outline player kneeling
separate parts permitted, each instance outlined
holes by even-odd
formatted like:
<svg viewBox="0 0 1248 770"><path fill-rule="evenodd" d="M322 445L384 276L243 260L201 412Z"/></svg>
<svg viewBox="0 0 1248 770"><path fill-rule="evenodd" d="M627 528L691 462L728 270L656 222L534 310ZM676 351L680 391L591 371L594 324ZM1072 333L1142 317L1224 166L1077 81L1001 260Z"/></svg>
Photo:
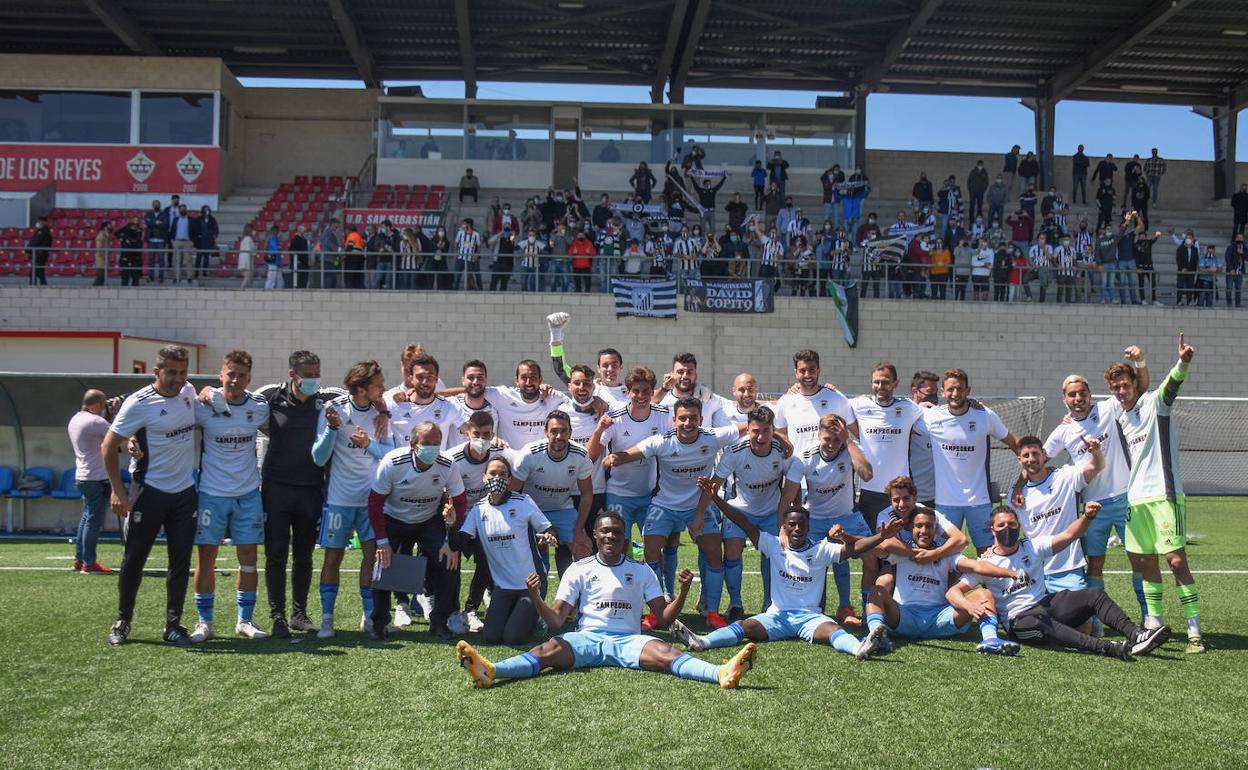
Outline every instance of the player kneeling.
<svg viewBox="0 0 1248 770"><path fill-rule="evenodd" d="M624 557L629 544L621 515L604 511L595 521L594 535L599 553L574 563L563 575L553 607L547 605L541 595L541 578L533 573L526 580L530 600L550 628L560 628L574 608L578 615L578 630L556 636L523 654L492 664L464 640L457 644L458 661L468 671L477 687L488 688L498 679L534 677L544 668L620 667L671 673L681 678L716 683L727 689L736 688L745 672L752 668L756 647L750 643L721 667L692 657L656 638L639 633L643 606L647 606L659 620L659 627L668 627L679 615L693 577L688 568L680 572L678 595L670 605L665 600L655 572L646 565Z"/></svg>
<svg viewBox="0 0 1248 770"><path fill-rule="evenodd" d="M891 591L879 584L872 588L867 607L868 635L862 645L863 656L889 647L888 634L911 639L930 639L950 637L965 632L973 619L978 620L982 639L977 648L980 653L1013 656L1019 649L1017 642L999 639L995 604L990 593L982 591L965 596L958 591L957 597L962 599L957 606L951 605L946 595L951 573L972 573L987 577L1014 578L1016 574L1005 568L955 554L933 559L929 554L936 547L937 515L932 509L920 508L914 511L910 524L913 547L896 538L887 539L877 550L877 555L889 555L896 565L895 586Z"/></svg>
<svg viewBox="0 0 1248 770"><path fill-rule="evenodd" d="M870 551L901 530L902 522L894 518L879 533L844 546L826 539L815 542L809 540L809 514L803 507L793 506L783 513L782 528L788 544L782 544L779 538L762 531L742 512L725 502L710 479L702 478L698 483L724 515L744 531L763 556L769 557L771 574L771 604L766 612L702 636L694 633L677 620L671 633L690 649L695 651L738 644L744 639L763 641L799 638L811 643L828 644L838 650L862 659L866 656L858 639L842 629L838 622L820 612L819 601L824 591L828 567L850 557L856 557Z"/></svg>

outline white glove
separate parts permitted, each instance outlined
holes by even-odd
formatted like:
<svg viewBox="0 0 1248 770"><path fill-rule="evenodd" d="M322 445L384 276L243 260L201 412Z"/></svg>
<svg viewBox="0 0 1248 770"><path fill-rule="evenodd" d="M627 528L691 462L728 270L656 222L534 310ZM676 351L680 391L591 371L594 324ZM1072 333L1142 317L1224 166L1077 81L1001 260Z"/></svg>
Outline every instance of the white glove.
<svg viewBox="0 0 1248 770"><path fill-rule="evenodd" d="M547 321L550 334L550 345L562 344L565 328L570 320L570 315L565 312L556 312L547 316Z"/></svg>

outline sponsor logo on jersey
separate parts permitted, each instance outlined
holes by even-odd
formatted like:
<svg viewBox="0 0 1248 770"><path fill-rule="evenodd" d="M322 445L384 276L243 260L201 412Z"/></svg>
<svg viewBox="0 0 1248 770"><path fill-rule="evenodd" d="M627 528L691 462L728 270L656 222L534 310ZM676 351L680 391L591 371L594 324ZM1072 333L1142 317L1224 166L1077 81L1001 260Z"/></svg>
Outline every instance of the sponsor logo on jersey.
<svg viewBox="0 0 1248 770"><path fill-rule="evenodd" d="M163 407L160 411L160 416L166 416L168 413Z"/></svg>

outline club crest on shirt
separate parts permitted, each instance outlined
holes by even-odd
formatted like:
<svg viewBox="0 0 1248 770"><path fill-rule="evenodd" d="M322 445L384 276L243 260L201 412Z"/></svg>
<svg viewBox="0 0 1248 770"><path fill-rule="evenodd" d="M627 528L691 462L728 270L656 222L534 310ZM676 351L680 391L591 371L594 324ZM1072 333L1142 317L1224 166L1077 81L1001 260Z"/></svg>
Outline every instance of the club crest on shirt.
<svg viewBox="0 0 1248 770"><path fill-rule="evenodd" d="M625 585L629 585L633 584L634 578L634 574L631 572L626 572L624 575L624 581Z"/></svg>
<svg viewBox="0 0 1248 770"><path fill-rule="evenodd" d="M976 422L972 419L968 424L968 432L972 432L976 430Z"/></svg>
<svg viewBox="0 0 1248 770"><path fill-rule="evenodd" d="M903 411L903 408L900 404L895 406L895 415L897 416L901 416Z"/></svg>
<svg viewBox="0 0 1248 770"><path fill-rule="evenodd" d="M162 416L165 416L169 413L164 409L162 408L160 412L161 417Z"/></svg>
<svg viewBox="0 0 1248 770"><path fill-rule="evenodd" d="M506 510L509 517L513 518L516 516L517 512L515 508L510 508Z"/></svg>
<svg viewBox="0 0 1248 770"><path fill-rule="evenodd" d="M254 412L251 410L246 410L246 418L247 422L252 422L254 418Z"/></svg>
<svg viewBox="0 0 1248 770"><path fill-rule="evenodd" d="M1022 561L1025 566L1029 566L1030 564L1030 558L1028 555L1024 555Z"/></svg>
<svg viewBox="0 0 1248 770"><path fill-rule="evenodd" d="M569 476L574 475L576 470L575 467L569 466L567 469Z"/></svg>
<svg viewBox="0 0 1248 770"><path fill-rule="evenodd" d="M436 484L440 482L440 476L436 474L432 476L432 481L435 485Z"/></svg>
<svg viewBox="0 0 1248 770"><path fill-rule="evenodd" d="M773 471L779 469L779 461L773 461L772 463L772 467Z"/></svg>
<svg viewBox="0 0 1248 770"><path fill-rule="evenodd" d="M845 463L842 461L837 463L837 468L838 472L844 472L845 470Z"/></svg>
<svg viewBox="0 0 1248 770"><path fill-rule="evenodd" d="M709 447L705 446L700 446L700 450L702 454L705 454L709 451Z"/></svg>
<svg viewBox="0 0 1248 770"><path fill-rule="evenodd" d="M820 403L820 407L822 408L826 408L827 406L827 401L825 400L821 400Z"/></svg>
<svg viewBox="0 0 1248 770"><path fill-rule="evenodd" d="M535 472L538 473L544 473L544 468L540 467L538 468L537 468Z"/></svg>
<svg viewBox="0 0 1248 770"><path fill-rule="evenodd" d="M185 407L189 410L193 409L191 401L188 397L184 397L183 399Z"/></svg>

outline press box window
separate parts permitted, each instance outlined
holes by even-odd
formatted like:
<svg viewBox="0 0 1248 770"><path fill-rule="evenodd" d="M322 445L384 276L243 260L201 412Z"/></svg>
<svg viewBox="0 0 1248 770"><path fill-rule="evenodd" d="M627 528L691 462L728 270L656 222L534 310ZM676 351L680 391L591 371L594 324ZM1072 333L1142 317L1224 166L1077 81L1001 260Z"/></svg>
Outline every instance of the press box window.
<svg viewBox="0 0 1248 770"><path fill-rule="evenodd" d="M166 93L144 92L140 96L140 142L145 144L212 145L214 112L214 98L212 93Z"/></svg>

